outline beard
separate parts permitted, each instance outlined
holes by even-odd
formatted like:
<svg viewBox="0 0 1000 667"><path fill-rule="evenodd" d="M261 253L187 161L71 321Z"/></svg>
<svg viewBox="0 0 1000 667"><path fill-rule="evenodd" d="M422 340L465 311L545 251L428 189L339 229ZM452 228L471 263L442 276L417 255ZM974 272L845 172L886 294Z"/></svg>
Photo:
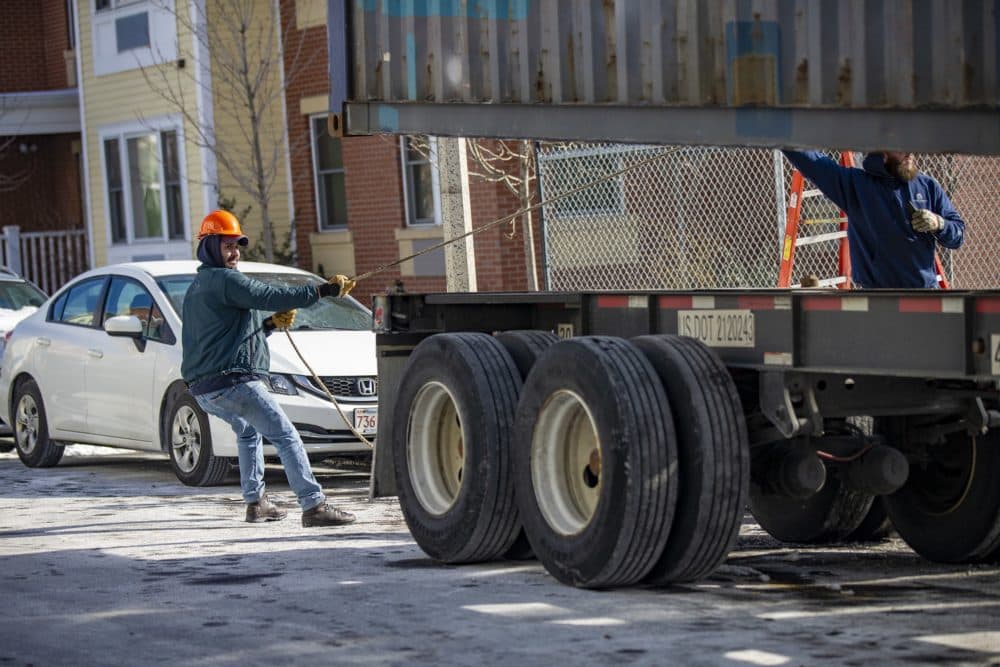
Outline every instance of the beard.
<svg viewBox="0 0 1000 667"><path fill-rule="evenodd" d="M914 161L906 162L886 156L885 161L886 169L902 181L907 182L913 180L917 174L917 170Z"/></svg>

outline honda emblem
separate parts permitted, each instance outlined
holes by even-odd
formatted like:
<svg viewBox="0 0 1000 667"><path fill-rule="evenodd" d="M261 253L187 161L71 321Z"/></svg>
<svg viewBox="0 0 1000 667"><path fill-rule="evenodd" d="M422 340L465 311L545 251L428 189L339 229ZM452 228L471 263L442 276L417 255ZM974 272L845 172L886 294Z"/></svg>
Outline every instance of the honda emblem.
<svg viewBox="0 0 1000 667"><path fill-rule="evenodd" d="M359 395L364 396L374 396L376 392L376 381L372 378L359 378L357 381L357 387Z"/></svg>

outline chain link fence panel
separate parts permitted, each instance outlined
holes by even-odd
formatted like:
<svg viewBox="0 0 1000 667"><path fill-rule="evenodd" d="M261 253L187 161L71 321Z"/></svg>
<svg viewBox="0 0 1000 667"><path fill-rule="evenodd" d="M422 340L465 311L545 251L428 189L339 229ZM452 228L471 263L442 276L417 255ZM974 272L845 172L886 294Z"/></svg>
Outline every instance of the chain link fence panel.
<svg viewBox="0 0 1000 667"><path fill-rule="evenodd" d="M538 150L539 176L542 190L547 289L567 291L726 288L776 287L792 168L778 150L747 148L641 146L617 144L542 144ZM1000 287L1000 226L993 211L1000 202L1000 158L962 155L919 155L917 166L940 182L966 221L966 244L957 251L939 251L947 278L954 289L984 289ZM809 273L825 279L837 274L838 243L832 241L799 247L793 269L794 281ZM836 231L841 212L823 196L804 201L799 236ZM625 169L629 171L609 179L608 175Z"/></svg>

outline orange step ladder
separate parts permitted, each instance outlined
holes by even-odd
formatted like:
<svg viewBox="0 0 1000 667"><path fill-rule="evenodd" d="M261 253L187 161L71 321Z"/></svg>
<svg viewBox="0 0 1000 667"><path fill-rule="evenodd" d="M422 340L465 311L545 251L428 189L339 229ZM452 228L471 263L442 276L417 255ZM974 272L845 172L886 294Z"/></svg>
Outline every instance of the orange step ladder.
<svg viewBox="0 0 1000 667"><path fill-rule="evenodd" d="M817 189L805 190L805 178L798 169L793 169L788 203L786 209L786 225L784 234L779 268L778 287L800 287L799 283L791 283L796 249L801 246L838 241L838 274L830 278L820 279L818 286L836 286L841 289L851 288L850 275L851 271L847 232L848 221L845 213L841 211L839 218L801 220L804 199L823 196L821 191ZM838 231L799 237L799 224L817 224L836 222L839 226ZM841 153L839 164L846 167L855 167L853 153L845 151Z"/></svg>
<svg viewBox="0 0 1000 667"><path fill-rule="evenodd" d="M801 287L800 283L791 283L796 249L801 246L834 241L839 241L838 252L838 274L832 278L819 279L817 286L827 287L835 286L841 289L851 289L851 270L847 230L848 220L846 214L841 210L839 218L801 219L803 200L824 195L817 189L805 190L805 179L798 169L793 169L789 198L786 210L786 225L779 268L778 287ZM816 224L837 222L840 228L834 232L799 237L799 224ZM942 290L950 288L940 256L935 252L935 269L939 286ZM839 165L847 167L855 167L853 153L845 151L840 154Z"/></svg>

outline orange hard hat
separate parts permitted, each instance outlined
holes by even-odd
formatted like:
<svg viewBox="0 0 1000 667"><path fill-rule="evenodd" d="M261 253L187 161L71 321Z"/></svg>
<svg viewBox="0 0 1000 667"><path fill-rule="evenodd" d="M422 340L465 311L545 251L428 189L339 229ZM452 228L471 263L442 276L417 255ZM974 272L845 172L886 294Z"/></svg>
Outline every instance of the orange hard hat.
<svg viewBox="0 0 1000 667"><path fill-rule="evenodd" d="M197 237L199 240L209 235L234 236L239 237L239 244L244 246L248 244L249 240L243 233L238 219L230 212L223 210L215 210L208 214L203 220Z"/></svg>

